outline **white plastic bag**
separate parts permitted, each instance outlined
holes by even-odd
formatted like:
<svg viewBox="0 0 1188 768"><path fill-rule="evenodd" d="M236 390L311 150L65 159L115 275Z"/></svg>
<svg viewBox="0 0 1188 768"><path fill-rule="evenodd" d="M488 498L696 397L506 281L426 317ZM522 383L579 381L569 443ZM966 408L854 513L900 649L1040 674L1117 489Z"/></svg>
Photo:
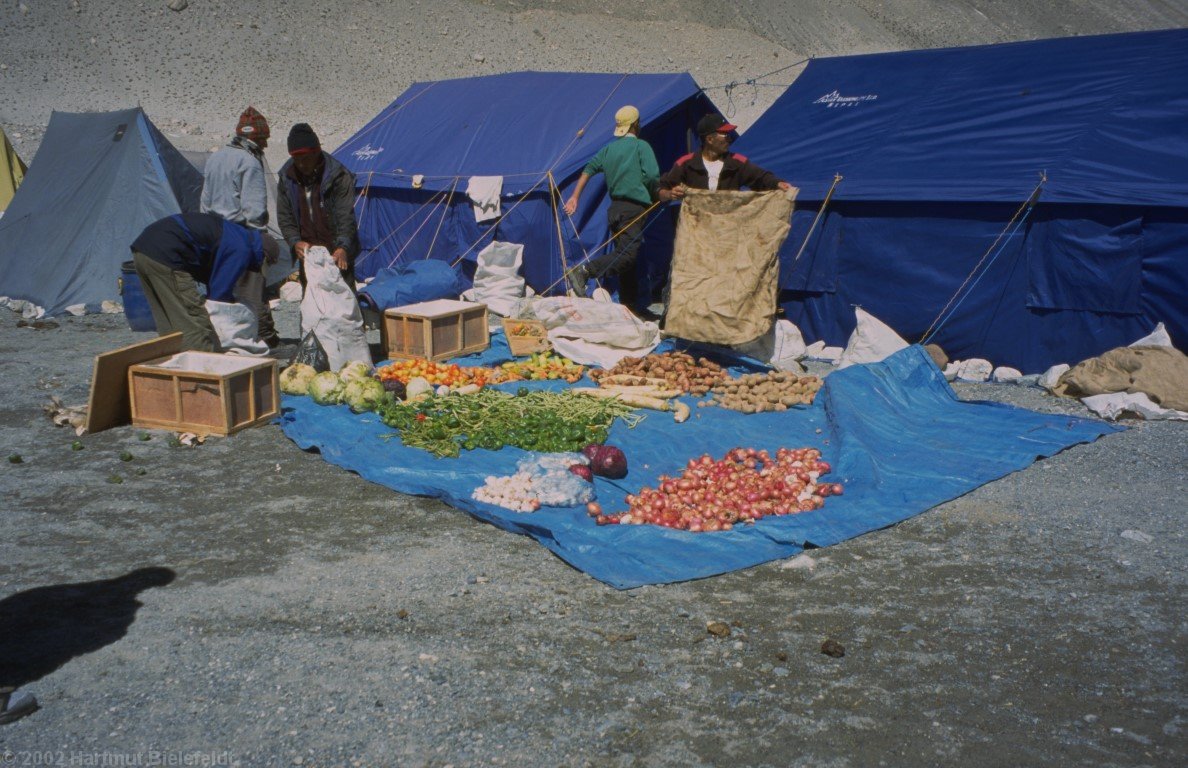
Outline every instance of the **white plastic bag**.
<svg viewBox="0 0 1188 768"><path fill-rule="evenodd" d="M861 308L856 308L857 324L849 339L846 347L838 360L838 368L842 369L854 364L860 364L878 362L890 355L908 346L907 342L903 339L891 328Z"/></svg>
<svg viewBox="0 0 1188 768"><path fill-rule="evenodd" d="M476 259L477 263L472 290L465 292L471 296L467 300L485 304L492 313L505 317L510 315L516 303L525 296L525 280L520 274L524 245L516 243L494 241L478 253Z"/></svg>
<svg viewBox="0 0 1188 768"><path fill-rule="evenodd" d="M372 364L361 312L355 295L347 285L327 248L316 246L305 251L304 264L307 283L304 297L301 302L301 335L313 331L326 352L331 370L338 371L348 362L357 361Z"/></svg>

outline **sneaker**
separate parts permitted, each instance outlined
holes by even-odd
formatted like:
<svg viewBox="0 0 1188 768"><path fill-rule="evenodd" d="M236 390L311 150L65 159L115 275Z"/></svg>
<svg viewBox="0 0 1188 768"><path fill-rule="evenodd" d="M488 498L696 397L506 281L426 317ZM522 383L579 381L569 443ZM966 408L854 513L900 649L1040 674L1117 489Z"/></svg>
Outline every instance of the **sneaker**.
<svg viewBox="0 0 1188 768"><path fill-rule="evenodd" d="M36 699L30 694L24 691L20 691L10 687L0 688L0 725L13 722L39 709Z"/></svg>
<svg viewBox="0 0 1188 768"><path fill-rule="evenodd" d="M574 295L578 297L585 297L586 295L588 276L584 266L579 265L570 270L568 277L569 286Z"/></svg>

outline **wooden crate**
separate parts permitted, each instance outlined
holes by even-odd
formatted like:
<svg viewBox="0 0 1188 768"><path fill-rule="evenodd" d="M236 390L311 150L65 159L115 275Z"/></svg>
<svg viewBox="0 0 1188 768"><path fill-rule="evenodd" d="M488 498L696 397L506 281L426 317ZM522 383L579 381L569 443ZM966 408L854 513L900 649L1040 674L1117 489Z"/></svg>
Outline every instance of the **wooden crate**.
<svg viewBox="0 0 1188 768"><path fill-rule="evenodd" d="M488 324L488 313L486 305L460 301L442 299L388 309L384 314L382 333L383 344L389 358L423 358L435 361L485 350L491 345Z"/></svg>
<svg viewBox="0 0 1188 768"><path fill-rule="evenodd" d="M171 356L131 366L128 370L128 387L130 396L132 423L137 426L207 434L226 435L270 421L279 413L278 361L213 353L188 351Z"/></svg>
<svg viewBox="0 0 1188 768"><path fill-rule="evenodd" d="M549 349L550 343L547 337L547 329L542 321L535 320L502 318L502 325L509 348L513 356L524 356Z"/></svg>

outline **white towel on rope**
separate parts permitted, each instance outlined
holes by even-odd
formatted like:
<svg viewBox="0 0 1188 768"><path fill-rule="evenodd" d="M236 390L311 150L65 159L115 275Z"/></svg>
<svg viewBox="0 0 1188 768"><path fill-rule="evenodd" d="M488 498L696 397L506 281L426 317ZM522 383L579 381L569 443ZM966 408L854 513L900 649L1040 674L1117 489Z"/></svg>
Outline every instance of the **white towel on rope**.
<svg viewBox="0 0 1188 768"><path fill-rule="evenodd" d="M501 214L500 204L503 176L473 176L468 180L467 193L473 205L477 223L499 218Z"/></svg>

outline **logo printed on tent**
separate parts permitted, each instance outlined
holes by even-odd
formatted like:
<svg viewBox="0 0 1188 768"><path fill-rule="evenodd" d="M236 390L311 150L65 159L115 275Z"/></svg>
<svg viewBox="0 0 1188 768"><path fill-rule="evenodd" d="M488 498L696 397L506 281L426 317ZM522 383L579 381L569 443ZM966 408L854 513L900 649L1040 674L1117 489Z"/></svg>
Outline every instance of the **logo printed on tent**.
<svg viewBox="0 0 1188 768"><path fill-rule="evenodd" d="M369 143L351 153L355 157L361 161L364 161L373 159L385 150L383 147L373 149Z"/></svg>
<svg viewBox="0 0 1188 768"><path fill-rule="evenodd" d="M877 100L878 96L875 94L868 94L860 96L843 96L836 90L833 91L819 98L812 103L817 104L825 104L827 108L848 107L852 107L860 103Z"/></svg>

